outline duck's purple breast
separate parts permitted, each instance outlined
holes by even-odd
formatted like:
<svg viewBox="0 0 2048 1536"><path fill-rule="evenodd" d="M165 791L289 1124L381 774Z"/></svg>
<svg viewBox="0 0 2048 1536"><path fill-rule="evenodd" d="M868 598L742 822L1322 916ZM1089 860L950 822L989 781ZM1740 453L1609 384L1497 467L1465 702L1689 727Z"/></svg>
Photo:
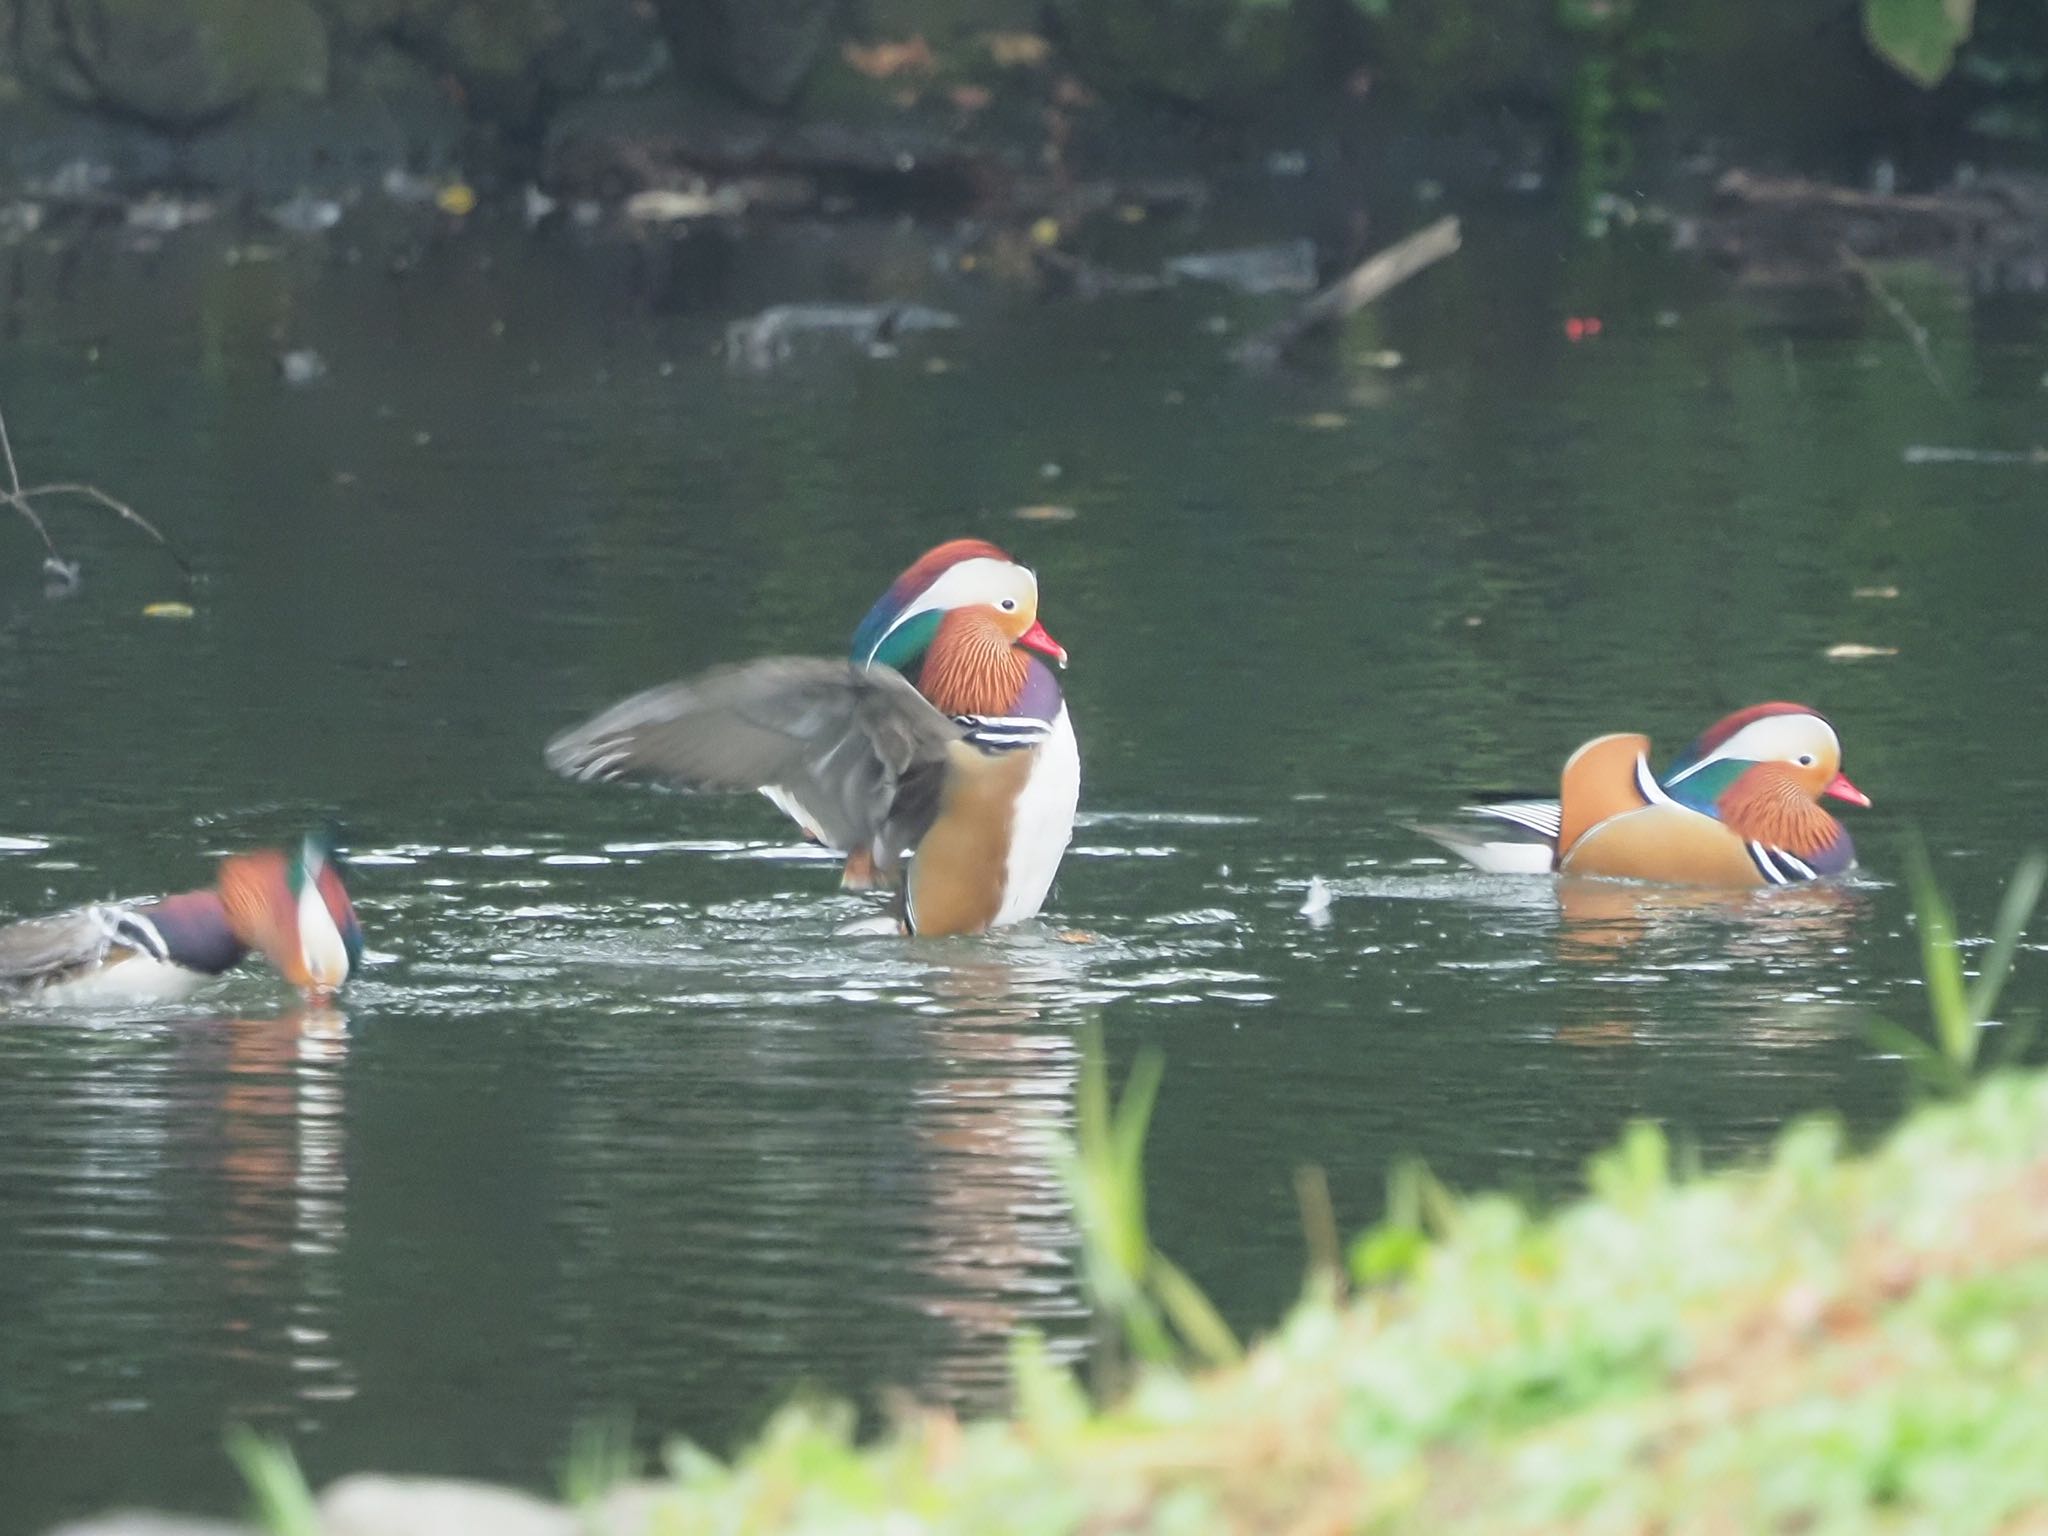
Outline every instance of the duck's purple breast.
<svg viewBox="0 0 2048 1536"><path fill-rule="evenodd" d="M218 975L237 965L247 950L233 933L222 899L209 889L189 892L138 905L130 910L147 921L161 938L168 960L182 967L209 975Z"/></svg>

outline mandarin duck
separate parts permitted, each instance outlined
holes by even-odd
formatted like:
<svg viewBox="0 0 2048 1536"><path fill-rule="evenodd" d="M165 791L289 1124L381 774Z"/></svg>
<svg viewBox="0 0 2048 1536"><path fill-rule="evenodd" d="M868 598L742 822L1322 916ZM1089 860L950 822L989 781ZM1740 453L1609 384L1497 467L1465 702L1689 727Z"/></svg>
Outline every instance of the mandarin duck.
<svg viewBox="0 0 2048 1536"><path fill-rule="evenodd" d="M1026 920L1039 912L1071 837L1080 777L1077 743L1054 670L1067 656L1039 621L1036 577L993 544L962 538L931 549L898 577L857 628L847 661L786 656L723 667L627 699L550 742L545 759L556 771L580 780L649 779L682 789L761 790L815 841L848 855L841 882L848 888L893 891L891 927L912 935L972 934Z"/></svg>
<svg viewBox="0 0 2048 1536"><path fill-rule="evenodd" d="M1499 873L1568 873L1699 886L1744 887L1785 885L1845 874L1856 862L1848 831L1818 804L1824 796L1867 808L1871 801L1842 772L1840 744L1832 725L1805 705L1776 701L1737 711L1714 724L1677 758L1660 780L1648 767L1649 738L1635 734L1604 735L1581 746L1563 767L1559 800L1513 799L1464 807L1463 823L1415 828L1483 870Z"/></svg>
<svg viewBox="0 0 2048 1536"><path fill-rule="evenodd" d="M361 960L362 933L326 838L310 834L291 850L263 850L222 859L214 886L156 898L96 904L0 927L0 998L50 1003L93 1004L177 999L235 966L252 950L260 951L292 985L317 998L338 991Z"/></svg>

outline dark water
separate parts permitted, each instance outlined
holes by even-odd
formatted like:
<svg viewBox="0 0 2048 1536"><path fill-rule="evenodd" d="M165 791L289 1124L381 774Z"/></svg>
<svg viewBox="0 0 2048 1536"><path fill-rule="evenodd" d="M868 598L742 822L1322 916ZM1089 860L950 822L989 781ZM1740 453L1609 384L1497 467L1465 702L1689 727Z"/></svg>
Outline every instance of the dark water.
<svg viewBox="0 0 2048 1536"><path fill-rule="evenodd" d="M142 542L81 512L57 524L87 583L74 601L43 602L26 533L0 534L0 832L45 844L0 856L0 912L200 883L213 855L341 815L374 961L338 1015L305 1015L255 972L176 1010L0 1018L0 1526L19 1531L114 1501L233 1508L221 1427L239 1421L291 1434L316 1478L367 1465L545 1481L577 1420L612 1411L722 1447L799 1387L999 1406L1006 1339L1028 1324L1075 1352L1088 1332L1069 1215L1044 1140L1068 1113L1078 1024L1099 1016L1118 1062L1156 1042L1169 1062L1150 1152L1157 1237L1246 1325L1274 1317L1303 1265L1291 1172L1322 1164L1348 1228L1371 1219L1390 1162L1419 1153L1451 1182L1557 1194L1629 1116L1662 1116L1718 1163L1756 1151L1790 1115L1830 1105L1871 1130L1898 1109L1900 1074L1861 1043L1865 1010L1920 1014L1899 871L1903 829L1918 826L1977 933L2048 786L2043 470L2026 464L1906 464L1909 445L2027 450L2039 441L2047 349L2036 310L1963 306L1937 285L1907 285L1955 398L1942 398L1881 312L1791 323L1664 258L1481 223L1458 259L1398 295L1314 378L1254 381L1231 371L1220 334L1268 312L1209 289L1148 301L1042 304L935 278L915 241L876 279L851 277L827 240L777 259L473 236L428 248L396 279L374 240L228 263L211 232L141 257L106 241L0 250L0 392L29 478L92 477L171 528L208 575L190 622L141 618L180 584ZM539 767L543 738L613 696L705 663L780 649L834 651L884 582L928 543L966 531L996 537L1038 568L1084 752L1084 820L1046 922L986 942L846 942L830 930L857 909L760 803L572 787ZM1398 824L1478 786L1542 785L1584 736L1641 727L1671 749L1723 710L1772 696L1809 700L1839 723L1851 772L1879 803L1856 823L1871 878L1845 891L1707 902L1488 879L1449 866ZM891 359L823 355L765 379L733 374L712 354L725 320L765 301L922 288L968 321ZM330 376L289 390L271 362L282 346L318 347ZM1327 928L1296 912L1314 875L1338 895ZM1836 642L1896 647L1895 657L1829 662ZM1567 344L1564 317L1603 317L1597 343ZM1071 506L1072 522L1017 521L1030 504ZM2016 1002L2039 1000L2042 970L2022 960Z"/></svg>

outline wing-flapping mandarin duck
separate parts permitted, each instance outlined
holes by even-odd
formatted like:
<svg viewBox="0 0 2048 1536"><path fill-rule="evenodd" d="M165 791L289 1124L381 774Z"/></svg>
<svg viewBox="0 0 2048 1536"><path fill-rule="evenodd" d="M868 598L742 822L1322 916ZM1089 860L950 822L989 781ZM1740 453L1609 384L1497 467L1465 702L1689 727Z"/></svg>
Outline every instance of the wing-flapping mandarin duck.
<svg viewBox="0 0 2048 1536"><path fill-rule="evenodd" d="M326 838L310 835L289 851L273 849L231 856L221 861L214 886L153 899L97 904L0 927L0 999L87 1004L177 999L239 964L252 950L261 952L292 985L317 998L338 991L361 960L362 933Z"/></svg>
<svg viewBox="0 0 2048 1536"><path fill-rule="evenodd" d="M1078 748L1054 668L1067 657L1038 620L1036 577L990 543L957 539L928 552L898 578L857 629L850 660L784 657L724 667L628 699L549 743L545 757L558 772L583 780L647 779L686 789L762 790L816 841L847 854L846 887L895 891L894 922L906 934L970 934L1028 919L1040 910L1070 838L1079 787Z"/></svg>
<svg viewBox="0 0 2048 1536"><path fill-rule="evenodd" d="M1840 743L1830 723L1806 706L1774 701L1738 711L1717 722L1684 752L1660 780L1648 767L1649 738L1635 734L1606 735L1580 746L1563 768L1559 800L1516 799L1465 807L1463 823L1416 828L1475 865L1490 872L1577 874L1700 886L1745 887L1785 885L1842 875L1856 862L1849 832L1819 805L1824 796L1867 808L1871 801L1842 773Z"/></svg>

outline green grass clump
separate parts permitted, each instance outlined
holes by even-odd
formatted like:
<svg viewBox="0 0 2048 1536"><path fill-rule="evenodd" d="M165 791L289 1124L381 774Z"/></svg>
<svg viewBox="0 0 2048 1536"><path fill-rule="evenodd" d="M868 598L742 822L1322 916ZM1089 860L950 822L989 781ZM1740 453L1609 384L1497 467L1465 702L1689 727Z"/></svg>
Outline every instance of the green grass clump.
<svg viewBox="0 0 2048 1536"><path fill-rule="evenodd" d="M682 1448L627 1528L684 1536L699 1532L1438 1531L1980 1531L2048 1527L2048 1403L2048 1075L1989 1079L1964 1100L1924 1108L1875 1153L1851 1158L1826 1120L1793 1127L1760 1171L1676 1179L1660 1132L1639 1126L1591 1168L1592 1196L1542 1220L1501 1196L1461 1200L1422 1185L1354 1255L1401 1253L1396 1278L1345 1302L1314 1294L1240 1363L1213 1370L1144 1364L1121 1399L1100 1406L1028 1340L1018 1346L1016 1419L966 1425L932 1414L862 1448L846 1410L792 1409L731 1464Z"/></svg>

